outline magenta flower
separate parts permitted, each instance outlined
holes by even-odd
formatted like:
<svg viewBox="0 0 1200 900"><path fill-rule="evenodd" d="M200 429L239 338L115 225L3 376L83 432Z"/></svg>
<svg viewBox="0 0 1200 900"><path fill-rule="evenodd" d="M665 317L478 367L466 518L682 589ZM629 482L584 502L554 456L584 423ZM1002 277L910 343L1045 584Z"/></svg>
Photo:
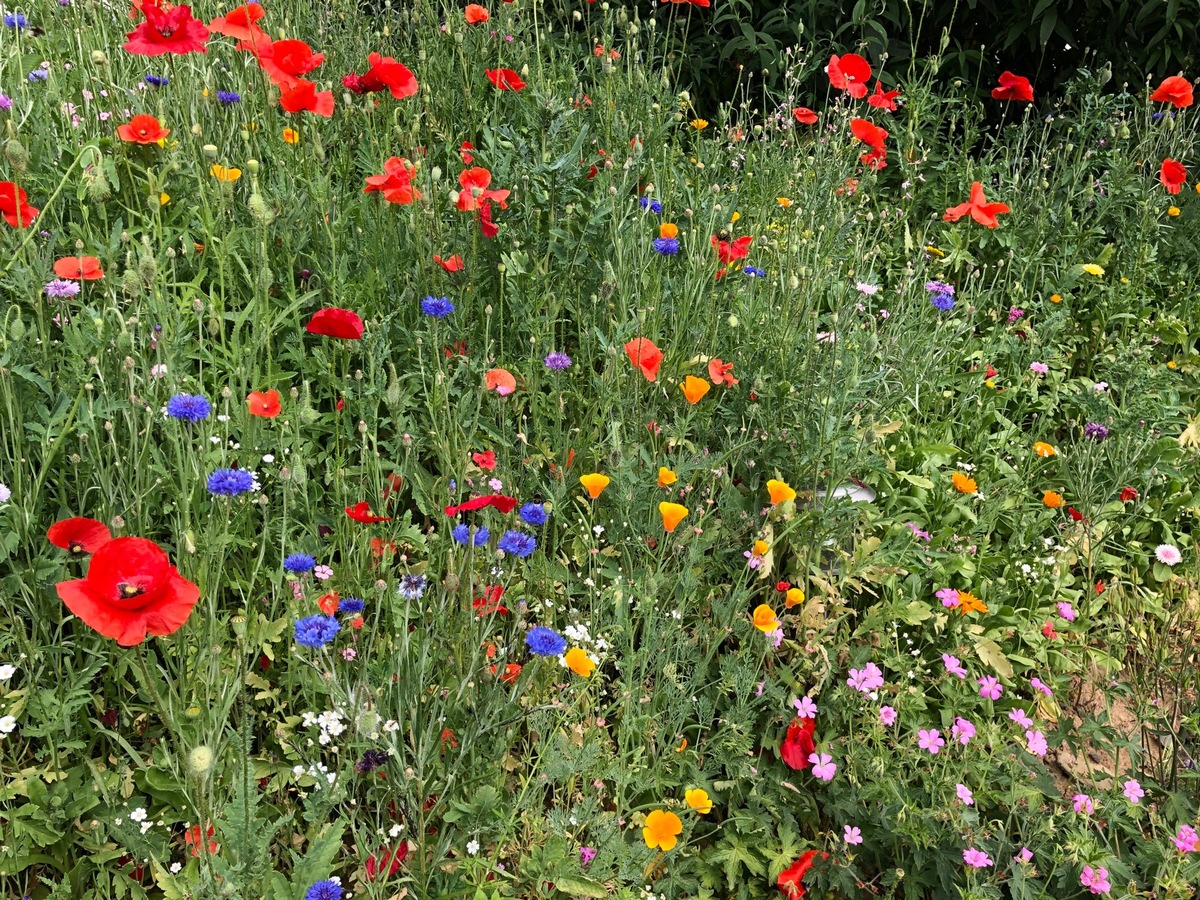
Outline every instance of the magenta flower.
<svg viewBox="0 0 1200 900"><path fill-rule="evenodd" d="M1094 805L1092 800L1088 795L1081 793L1076 793L1073 797L1073 808L1078 813L1084 813L1088 815L1092 814L1094 810Z"/></svg>
<svg viewBox="0 0 1200 900"><path fill-rule="evenodd" d="M958 799L965 805L969 806L974 804L973 794L969 788L963 784L959 783L956 786L956 794Z"/></svg>
<svg viewBox="0 0 1200 900"><path fill-rule="evenodd" d="M804 719L815 719L818 710L817 706L810 697L806 696L792 702L796 712L796 717Z"/></svg>
<svg viewBox="0 0 1200 900"><path fill-rule="evenodd" d="M947 672L956 676L961 679L965 679L968 673L959 659L954 656L947 654L942 654L942 660Z"/></svg>
<svg viewBox="0 0 1200 900"><path fill-rule="evenodd" d="M1009 714L1009 718L1021 727L1028 729L1033 725L1033 721L1020 707L1014 707Z"/></svg>
<svg viewBox="0 0 1200 900"><path fill-rule="evenodd" d="M944 607L951 608L956 608L959 604L959 599L958 590L951 588L945 588L940 590L936 593L936 597L941 601Z"/></svg>
<svg viewBox="0 0 1200 900"><path fill-rule="evenodd" d="M1057 607L1060 617L1069 622L1075 621L1076 617L1076 613L1071 604L1065 601L1057 602Z"/></svg>
<svg viewBox="0 0 1200 900"><path fill-rule="evenodd" d="M945 744L944 740L936 729L930 729L928 730L919 730L918 734L919 738L919 747L927 751L932 755L936 755Z"/></svg>
<svg viewBox="0 0 1200 900"><path fill-rule="evenodd" d="M952 729L952 739L966 746L969 742L976 734L976 730L973 724L961 717L956 717Z"/></svg>
<svg viewBox="0 0 1200 900"><path fill-rule="evenodd" d="M993 862L986 852L971 847L963 851L963 860L965 864L974 868L985 868L993 866Z"/></svg>
<svg viewBox="0 0 1200 900"><path fill-rule="evenodd" d="M920 538L928 542L931 540L931 536L928 532L921 529L914 523L906 523L906 527L913 533L914 537Z"/></svg>
<svg viewBox="0 0 1200 900"><path fill-rule="evenodd" d="M1027 730L1025 733L1027 744L1027 751L1041 758L1048 752L1048 747L1046 739L1043 733L1039 730Z"/></svg>
<svg viewBox="0 0 1200 900"><path fill-rule="evenodd" d="M837 767L829 754L811 753L808 758L809 762L812 763L812 775L822 781L828 782L832 780L835 774Z"/></svg>
<svg viewBox="0 0 1200 900"><path fill-rule="evenodd" d="M1194 828L1186 824L1181 824L1178 829L1177 833L1172 840L1180 853L1188 853L1196 851L1198 846L1200 846L1200 837Z"/></svg>
<svg viewBox="0 0 1200 900"><path fill-rule="evenodd" d="M978 683L980 686L980 697L994 701L999 699L1003 692L1003 687L994 676L986 676L978 679Z"/></svg>
<svg viewBox="0 0 1200 900"><path fill-rule="evenodd" d="M1094 869L1090 866L1085 866L1080 877L1081 885L1088 888L1092 894L1108 894L1111 890L1111 885L1108 879L1108 873L1106 868L1100 867Z"/></svg>
<svg viewBox="0 0 1200 900"><path fill-rule="evenodd" d="M882 706L879 712L879 718L881 723L885 726L890 727L895 723L897 717L897 713L895 709L889 706Z"/></svg>
<svg viewBox="0 0 1200 900"><path fill-rule="evenodd" d="M1034 362L1029 365L1029 370L1039 375L1046 375L1048 372L1048 365L1043 362Z"/></svg>
<svg viewBox="0 0 1200 900"><path fill-rule="evenodd" d="M1043 693L1049 697L1053 697L1053 691L1046 685L1037 676L1030 679L1031 687Z"/></svg>
<svg viewBox="0 0 1200 900"><path fill-rule="evenodd" d="M860 828L847 825L844 828L844 842L849 845L860 845L863 841Z"/></svg>
<svg viewBox="0 0 1200 900"><path fill-rule="evenodd" d="M872 662L868 662L862 670L849 669L849 677L846 683L851 687L863 693L869 693L883 686L884 682L882 671Z"/></svg>
<svg viewBox="0 0 1200 900"><path fill-rule="evenodd" d="M1033 858L1033 853L1026 847L1022 847L1021 851L1013 857L1013 861L1022 864L1028 864Z"/></svg>
<svg viewBox="0 0 1200 900"><path fill-rule="evenodd" d="M1126 780L1123 786L1123 794L1130 803L1134 805L1138 805L1141 798L1145 796L1145 793L1139 782L1135 780Z"/></svg>

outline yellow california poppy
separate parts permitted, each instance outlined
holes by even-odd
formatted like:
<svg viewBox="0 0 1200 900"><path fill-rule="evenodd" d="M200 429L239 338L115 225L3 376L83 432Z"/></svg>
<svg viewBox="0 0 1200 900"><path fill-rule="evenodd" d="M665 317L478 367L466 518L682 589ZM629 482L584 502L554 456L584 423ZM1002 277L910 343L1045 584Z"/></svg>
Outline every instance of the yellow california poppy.
<svg viewBox="0 0 1200 900"><path fill-rule="evenodd" d="M589 678L595 669L596 665L595 661L581 648L576 647L568 650L564 657L565 664L574 672L582 677Z"/></svg>
<svg viewBox="0 0 1200 900"><path fill-rule="evenodd" d="M711 812L713 805L710 797L704 789L696 788L685 791L685 800L689 807L702 815Z"/></svg>
<svg viewBox="0 0 1200 900"><path fill-rule="evenodd" d="M666 502L660 502L659 509L665 531L669 533L673 532L680 522L688 515L689 511L685 506L676 503Z"/></svg>
<svg viewBox="0 0 1200 900"><path fill-rule="evenodd" d="M1056 455L1057 451L1051 444L1040 441L1033 444L1033 450L1036 455L1043 458Z"/></svg>
<svg viewBox="0 0 1200 900"><path fill-rule="evenodd" d="M650 849L658 848L665 852L669 851L677 845L678 841L677 837L683 830L682 823L678 816L671 812L662 810L654 810L648 814L643 831L643 838Z"/></svg>
<svg viewBox="0 0 1200 900"><path fill-rule="evenodd" d="M218 164L213 164L210 170L210 174L219 181L226 183L231 183L235 182L241 177L242 173L240 169L228 167Z"/></svg>
<svg viewBox="0 0 1200 900"><path fill-rule="evenodd" d="M790 609L803 603L806 598L805 592L800 588L794 587L788 589L785 596L785 606Z"/></svg>
<svg viewBox="0 0 1200 900"><path fill-rule="evenodd" d="M796 496L796 492L787 483L775 479L767 480L767 488L772 505L777 505L784 502L795 500Z"/></svg>

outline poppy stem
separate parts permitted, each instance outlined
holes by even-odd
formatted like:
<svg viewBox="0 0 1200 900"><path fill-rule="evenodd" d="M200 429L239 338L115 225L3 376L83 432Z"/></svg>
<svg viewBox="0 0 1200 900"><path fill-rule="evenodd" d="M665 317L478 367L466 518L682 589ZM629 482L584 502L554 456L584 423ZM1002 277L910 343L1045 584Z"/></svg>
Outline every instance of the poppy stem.
<svg viewBox="0 0 1200 900"><path fill-rule="evenodd" d="M95 145L88 143L78 152L73 163L65 168L65 173L53 192L38 212L38 217L43 216L47 209L52 205L62 192L67 182L82 159L85 153L96 151ZM7 264L0 272L0 276L6 276L22 255L24 249L39 231L30 225L22 241L12 253Z"/></svg>

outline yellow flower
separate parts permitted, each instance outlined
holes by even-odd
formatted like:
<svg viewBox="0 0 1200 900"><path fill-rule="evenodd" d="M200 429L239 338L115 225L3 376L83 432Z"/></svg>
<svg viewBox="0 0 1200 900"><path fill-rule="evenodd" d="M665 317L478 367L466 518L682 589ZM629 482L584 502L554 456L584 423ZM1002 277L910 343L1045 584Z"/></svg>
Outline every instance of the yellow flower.
<svg viewBox="0 0 1200 900"><path fill-rule="evenodd" d="M780 625L778 618L772 608L766 604L760 604L753 612L753 624L759 630L765 633L770 633L778 629Z"/></svg>
<svg viewBox="0 0 1200 900"><path fill-rule="evenodd" d="M777 505L784 502L795 500L796 496L796 492L786 483L777 479L772 479L767 481L766 487L772 504Z"/></svg>
<svg viewBox="0 0 1200 900"><path fill-rule="evenodd" d="M704 789L697 788L693 789L688 789L685 793L685 798L687 805L701 815L711 812L713 805L710 797Z"/></svg>
<svg viewBox="0 0 1200 900"><path fill-rule="evenodd" d="M567 651L564 657L565 663L573 672L582 677L589 678L595 669L596 664L583 648L576 647Z"/></svg>
<svg viewBox="0 0 1200 900"><path fill-rule="evenodd" d="M1180 209L1175 206L1170 206L1167 211L1168 216L1173 217L1178 217L1180 214Z"/></svg>
<svg viewBox="0 0 1200 900"><path fill-rule="evenodd" d="M1081 266L1082 271L1093 276L1100 277L1105 274L1104 268L1097 264L1093 263L1088 263Z"/></svg>
<svg viewBox="0 0 1200 900"><path fill-rule="evenodd" d="M1062 302L1064 300L1060 294L1055 293L1050 296L1050 301L1057 304Z"/></svg>
<svg viewBox="0 0 1200 900"><path fill-rule="evenodd" d="M1062 507L1065 502L1062 494L1051 490L1047 490L1043 492L1042 502L1045 506L1051 509L1057 509Z"/></svg>
<svg viewBox="0 0 1200 900"><path fill-rule="evenodd" d="M765 556L769 550L769 544L764 540L756 540L752 549L753 556L760 557Z"/></svg>
<svg viewBox="0 0 1200 900"><path fill-rule="evenodd" d="M1174 360L1170 360L1165 364L1168 368L1173 370L1177 368L1179 364Z"/></svg>
<svg viewBox="0 0 1200 900"><path fill-rule="evenodd" d="M931 245L925 246L925 251L940 258L945 256L945 253L936 247Z"/></svg>
<svg viewBox="0 0 1200 900"><path fill-rule="evenodd" d="M709 122L700 118L698 118L693 120L689 123L691 127L697 130L702 130L708 126Z"/></svg>
<svg viewBox="0 0 1200 900"><path fill-rule="evenodd" d="M659 510L662 518L664 530L669 533L673 532L680 522L688 515L689 511L686 507L676 503L664 502L659 503Z"/></svg>
<svg viewBox="0 0 1200 900"><path fill-rule="evenodd" d="M1033 451L1037 456L1045 458L1056 455L1056 449L1048 443L1039 441L1033 445Z"/></svg>
<svg viewBox="0 0 1200 900"><path fill-rule="evenodd" d="M661 238L666 238L670 239L678 237L678 230L677 226L671 223L661 223L659 229Z"/></svg>
<svg viewBox="0 0 1200 900"><path fill-rule="evenodd" d="M740 213L735 211L732 214L730 218L730 224L732 225L737 223L741 219Z"/></svg>
<svg viewBox="0 0 1200 900"><path fill-rule="evenodd" d="M160 192L159 198L160 206L164 206L168 204L171 200L170 195L165 192Z"/></svg>
<svg viewBox="0 0 1200 900"><path fill-rule="evenodd" d="M677 474L669 468L663 467L658 468L657 485L660 487L665 487L675 483L677 480Z"/></svg>
<svg viewBox="0 0 1200 900"><path fill-rule="evenodd" d="M650 849L658 848L667 853L678 844L677 836L683 831L682 821L674 813L662 810L653 810L646 818L645 826L643 830L643 838Z"/></svg>
<svg viewBox="0 0 1200 900"><path fill-rule="evenodd" d="M777 197L777 203L780 207L784 208L788 208L792 206L792 202L789 198L785 197Z"/></svg>
<svg viewBox="0 0 1200 900"><path fill-rule="evenodd" d="M294 129L289 127L282 130L282 137L286 144L297 144L300 140L300 134Z"/></svg>
<svg viewBox="0 0 1200 900"><path fill-rule="evenodd" d="M806 598L805 592L800 588L794 587L788 589L785 596L785 607L790 609L803 603Z"/></svg>
<svg viewBox="0 0 1200 900"><path fill-rule="evenodd" d="M960 493L969 494L973 494L977 492L978 488L975 480L961 472L956 471L952 474L951 479L954 486Z"/></svg>
<svg viewBox="0 0 1200 900"><path fill-rule="evenodd" d="M210 174L219 181L227 183L232 183L237 181L242 175L242 170L235 168L229 168L219 164L213 164L210 170Z"/></svg>
<svg viewBox="0 0 1200 900"><path fill-rule="evenodd" d="M580 477L580 483L588 493L591 499L597 499L610 483L611 479L607 476L601 473L590 473Z"/></svg>
<svg viewBox="0 0 1200 900"><path fill-rule="evenodd" d="M688 374L680 386L689 404L694 405L707 394L711 387L709 381Z"/></svg>

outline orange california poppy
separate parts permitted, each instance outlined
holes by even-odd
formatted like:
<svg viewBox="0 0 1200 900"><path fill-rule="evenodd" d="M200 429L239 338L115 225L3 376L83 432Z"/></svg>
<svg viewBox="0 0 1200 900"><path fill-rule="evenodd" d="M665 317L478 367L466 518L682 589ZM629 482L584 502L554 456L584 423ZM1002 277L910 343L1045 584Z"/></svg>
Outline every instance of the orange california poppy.
<svg viewBox="0 0 1200 900"><path fill-rule="evenodd" d="M171 131L163 127L155 116L147 114L141 114L133 116L129 123L120 125L116 130L117 135L122 141L144 145L153 144L165 138Z"/></svg>
<svg viewBox="0 0 1200 900"><path fill-rule="evenodd" d="M1047 458L1056 455L1057 451L1051 444L1040 441L1034 443L1033 448L1034 453L1040 457Z"/></svg>
<svg viewBox="0 0 1200 900"><path fill-rule="evenodd" d="M102 279L104 275L100 262L96 257L88 256L78 257L73 256L61 258L54 263L54 272L60 279L90 281Z"/></svg>
<svg viewBox="0 0 1200 900"><path fill-rule="evenodd" d="M703 379L689 375L681 382L680 387L684 394L689 404L694 405L707 394L711 387L710 383Z"/></svg>
<svg viewBox="0 0 1200 900"><path fill-rule="evenodd" d="M486 390L494 390L501 396L506 396L514 392L516 388L516 382L514 377L508 370L501 368L493 368L486 373Z"/></svg>
<svg viewBox="0 0 1200 900"><path fill-rule="evenodd" d="M761 604L753 610L753 623L756 628L764 633L769 633L775 631L781 626L778 617L770 606L766 604Z"/></svg>
<svg viewBox="0 0 1200 900"><path fill-rule="evenodd" d="M580 476L579 480L591 499L597 499L603 492L610 483L611 479L607 476L601 473L590 473Z"/></svg>
<svg viewBox="0 0 1200 900"><path fill-rule="evenodd" d="M649 339L642 337L638 337L625 344L625 350L632 364L639 368L646 380L653 382L657 380L659 369L664 357L662 351Z"/></svg>
<svg viewBox="0 0 1200 900"><path fill-rule="evenodd" d="M251 392L247 398L247 402L250 414L258 417L273 418L279 415L281 411L280 393L276 390L272 389L264 392Z"/></svg>
<svg viewBox="0 0 1200 900"><path fill-rule="evenodd" d="M643 838L650 849L658 848L665 852L672 850L678 843L677 837L683 830L682 822L676 814L656 808L647 815L643 832Z"/></svg>
<svg viewBox="0 0 1200 900"><path fill-rule="evenodd" d="M660 487L667 487L677 481L677 474L672 470L666 467L658 467L657 484Z"/></svg>
<svg viewBox="0 0 1200 900"><path fill-rule="evenodd" d="M673 532L682 520L689 514L689 510L684 506L679 504L668 502L661 502L659 505L660 514L662 518L664 530L669 533Z"/></svg>
<svg viewBox="0 0 1200 900"><path fill-rule="evenodd" d="M767 489L772 504L775 505L796 499L796 491L790 487L787 483L776 479L771 479L767 481Z"/></svg>

